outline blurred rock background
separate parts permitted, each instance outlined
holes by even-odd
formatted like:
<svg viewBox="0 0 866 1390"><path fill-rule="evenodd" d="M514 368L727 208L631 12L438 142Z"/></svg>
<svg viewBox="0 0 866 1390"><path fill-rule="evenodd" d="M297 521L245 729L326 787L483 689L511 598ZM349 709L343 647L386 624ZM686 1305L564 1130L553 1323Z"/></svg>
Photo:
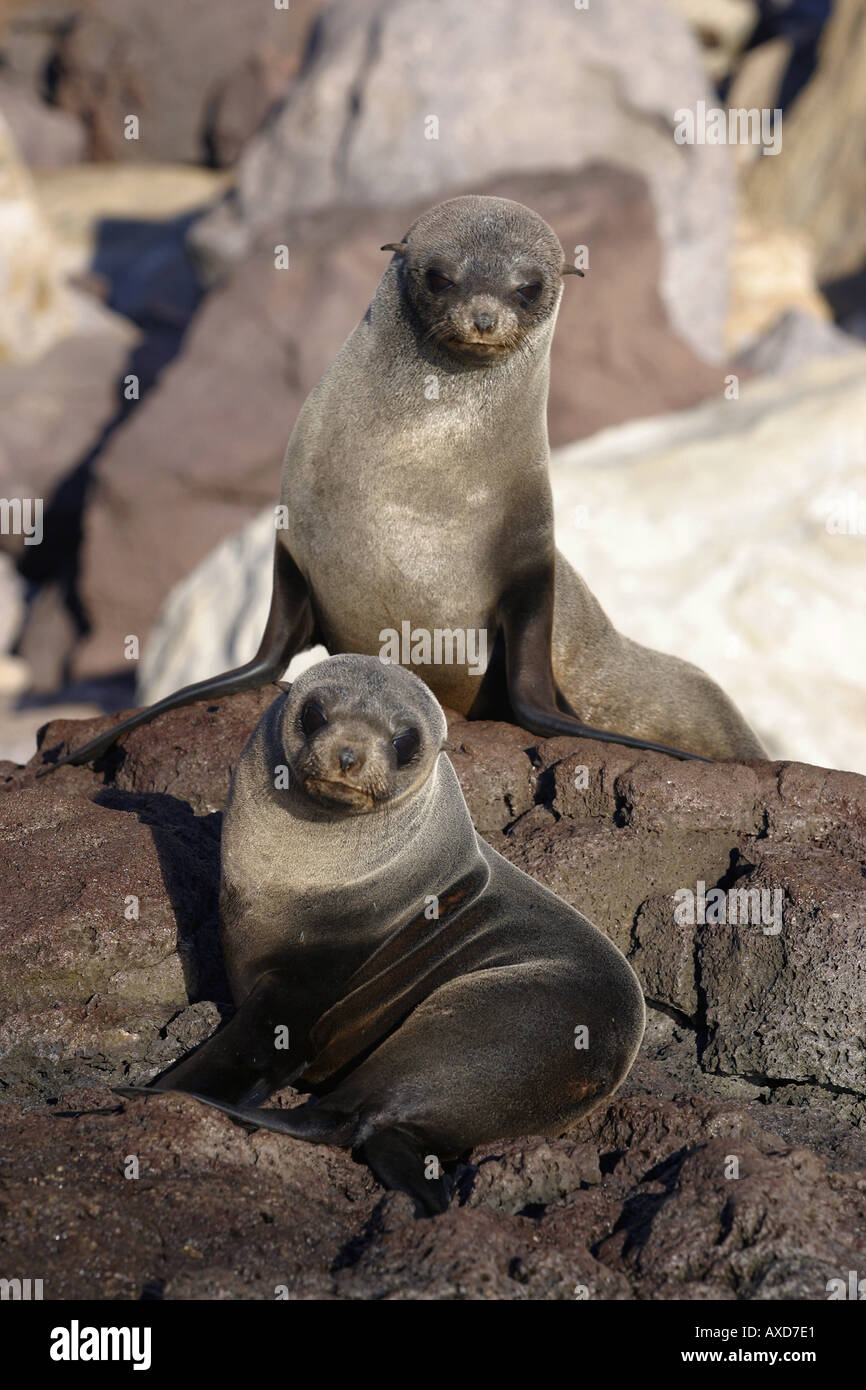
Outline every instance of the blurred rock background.
<svg viewBox="0 0 866 1390"><path fill-rule="evenodd" d="M858 0L641 0L578 11L570 0L491 0L473 9L453 0L337 3L205 0L0 0L0 499L43 498L42 544L0 534L0 756L24 762L48 718L118 709L245 659L257 643L270 576L265 510L277 500L282 453L301 402L365 309L387 260L378 249L426 206L459 191L491 191L529 203L552 223L568 252L589 247L589 274L567 285L554 348L550 422L559 543L628 635L700 662L728 689L777 756L866 771L866 648L862 627L866 525L866 3ZM754 146L675 143L675 111L698 104L784 110L781 153L762 156ZM290 270L275 269L274 246L289 246ZM139 639L141 662L124 658L129 636Z"/></svg>

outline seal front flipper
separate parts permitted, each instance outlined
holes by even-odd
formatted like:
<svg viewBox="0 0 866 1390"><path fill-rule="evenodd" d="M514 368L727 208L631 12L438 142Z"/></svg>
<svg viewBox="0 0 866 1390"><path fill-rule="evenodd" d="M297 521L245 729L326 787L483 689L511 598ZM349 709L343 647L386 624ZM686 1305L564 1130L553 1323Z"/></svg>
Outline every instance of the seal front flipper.
<svg viewBox="0 0 866 1390"><path fill-rule="evenodd" d="M315 627L308 584L285 546L278 539L275 548L273 584L270 611L258 650L252 660L236 669L185 687L133 715L79 749L40 769L36 776L42 776L66 765L80 765L94 760L109 750L122 735L153 720L163 713L200 700L218 698L267 684L281 674L294 655L313 644Z"/></svg>
<svg viewBox="0 0 866 1390"><path fill-rule="evenodd" d="M570 710L555 682L551 658L554 608L554 570L552 566L538 566L535 572L524 576L501 598L498 619L504 637L507 690L513 714L517 723L540 737L563 735L591 738L644 750L661 752L683 760L710 761L699 755L638 738L584 725Z"/></svg>
<svg viewBox="0 0 866 1390"><path fill-rule="evenodd" d="M257 1104L290 1081L304 1063L309 1021L303 1016L294 979L285 973L272 970L260 978L229 1022L193 1052L159 1076L155 1083L146 1087L117 1087L116 1092L123 1095L175 1091L196 1095L213 1103Z"/></svg>
<svg viewBox="0 0 866 1390"><path fill-rule="evenodd" d="M309 1143L350 1147L358 1122L355 1116L337 1112L314 1100L288 1110L284 1110L234 1103L190 1090L185 1086L171 1086L167 1084L160 1088L146 1087L114 1087L116 1094L133 1097L143 1094L154 1094L157 1089L164 1091L175 1090L219 1110L246 1127L252 1129L262 1128L287 1135Z"/></svg>

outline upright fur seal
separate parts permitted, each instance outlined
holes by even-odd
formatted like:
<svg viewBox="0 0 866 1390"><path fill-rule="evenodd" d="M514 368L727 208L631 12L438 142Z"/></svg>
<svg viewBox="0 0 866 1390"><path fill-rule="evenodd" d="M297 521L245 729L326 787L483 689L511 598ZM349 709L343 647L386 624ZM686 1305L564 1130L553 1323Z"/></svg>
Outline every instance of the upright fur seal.
<svg viewBox="0 0 866 1390"><path fill-rule="evenodd" d="M451 1195L442 1163L481 1143L526 1134L559 1132L615 1091L628 1072L642 1038L646 1011L637 978L617 948L583 916L510 864L477 836L452 765L442 748L447 726L441 709L426 685L409 671L371 657L339 655L309 669L268 709L245 746L234 774L222 837L221 940L237 1011L230 1023L150 1088L120 1088L125 1096L180 1089L243 1121L306 1140L358 1150L383 1185L410 1193L419 1212L441 1212ZM316 1098L293 1110L260 1109L258 1103L290 1081Z"/></svg>
<svg viewBox="0 0 866 1390"><path fill-rule="evenodd" d="M447 200L418 219L398 244L369 309L301 410L286 452L281 497L288 523L276 533L272 607L258 652L246 666L177 691L55 764L86 762L104 752L121 734L176 706L276 679L295 653L321 640L330 652L382 653L384 631L446 632L454 659L437 662L419 642L410 660L440 700L470 717L509 717L537 735L582 735L675 754L719 758L765 756L761 744L723 692L694 665L638 645L616 631L585 584L555 548L546 415L550 348L567 265L555 232L531 209L502 198L470 196ZM466 651L473 643L490 658L473 662Z"/></svg>

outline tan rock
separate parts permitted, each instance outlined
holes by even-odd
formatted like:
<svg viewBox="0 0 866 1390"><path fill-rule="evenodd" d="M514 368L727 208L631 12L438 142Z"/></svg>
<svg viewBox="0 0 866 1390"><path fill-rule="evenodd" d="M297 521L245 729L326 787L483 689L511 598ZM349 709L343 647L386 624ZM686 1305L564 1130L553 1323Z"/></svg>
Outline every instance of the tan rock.
<svg viewBox="0 0 866 1390"><path fill-rule="evenodd" d="M0 363L33 360L75 329L79 314L76 298L67 288L55 259L55 245L50 229L39 208L31 178L19 157L8 123L0 113L0 281Z"/></svg>
<svg viewBox="0 0 866 1390"><path fill-rule="evenodd" d="M742 108L775 109L784 74L793 52L793 43L784 37L777 37L759 45L745 53L740 58L728 92L728 106L732 108Z"/></svg>
<svg viewBox="0 0 866 1390"><path fill-rule="evenodd" d="M671 8L679 12L687 22L701 46L707 73L716 83L728 75L758 19L758 7L754 0L671 0Z"/></svg>
<svg viewBox="0 0 866 1390"><path fill-rule="evenodd" d="M737 219L731 258L731 294L726 327L726 348L733 355L742 350L771 328L783 314L795 308L822 322L831 321L832 315L829 306L816 286L814 249L810 237L805 232L769 222L744 210Z"/></svg>
<svg viewBox="0 0 866 1390"><path fill-rule="evenodd" d="M83 273L91 263L100 221L107 218L161 221L181 216L204 206L221 195L230 184L230 176L220 171L180 164L124 164L94 163L35 174L34 181L41 208L57 239L60 251L60 263L68 273Z"/></svg>
<svg viewBox="0 0 866 1390"><path fill-rule="evenodd" d="M67 266L62 246L42 210L33 180L21 160L8 124L0 113L0 365L33 362L62 340L76 334L123 334L127 327L95 301L73 290L66 282Z"/></svg>
<svg viewBox="0 0 866 1390"><path fill-rule="evenodd" d="M815 244L818 273L821 281L843 276L858 269L866 256L866 164L863 157L863 131L866 120L866 12L860 0L837 0L825 31L815 75L785 119L782 150L778 156L759 160L750 173L747 187L752 206L763 215L808 232Z"/></svg>

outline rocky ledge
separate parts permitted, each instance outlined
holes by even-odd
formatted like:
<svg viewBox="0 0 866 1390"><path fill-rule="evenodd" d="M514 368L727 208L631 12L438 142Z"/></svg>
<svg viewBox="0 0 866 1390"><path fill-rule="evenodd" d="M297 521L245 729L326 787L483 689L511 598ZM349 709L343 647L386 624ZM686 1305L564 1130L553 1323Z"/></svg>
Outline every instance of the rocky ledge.
<svg viewBox="0 0 866 1390"><path fill-rule="evenodd" d="M42 731L38 753L26 767L0 763L0 836L3 846L0 979L0 1150L0 1276L43 1278L46 1298L163 1298L825 1299L828 1281L866 1269L866 950L866 779L796 763L689 764L588 741L540 740L512 726L451 720L449 749L477 826L498 850L595 920L633 961L651 1004L646 1040L630 1077L614 1100L562 1137L519 1139L476 1151L458 1169L458 1197L447 1214L419 1228L407 1197L383 1192L349 1155L242 1128L186 1098L119 1103L109 1088L124 1079L143 1083L209 1034L231 1010L216 934L220 816L234 763L272 689L175 712L132 734L95 769L70 767L39 780L35 771L71 743L79 746L110 720L56 721Z"/></svg>

